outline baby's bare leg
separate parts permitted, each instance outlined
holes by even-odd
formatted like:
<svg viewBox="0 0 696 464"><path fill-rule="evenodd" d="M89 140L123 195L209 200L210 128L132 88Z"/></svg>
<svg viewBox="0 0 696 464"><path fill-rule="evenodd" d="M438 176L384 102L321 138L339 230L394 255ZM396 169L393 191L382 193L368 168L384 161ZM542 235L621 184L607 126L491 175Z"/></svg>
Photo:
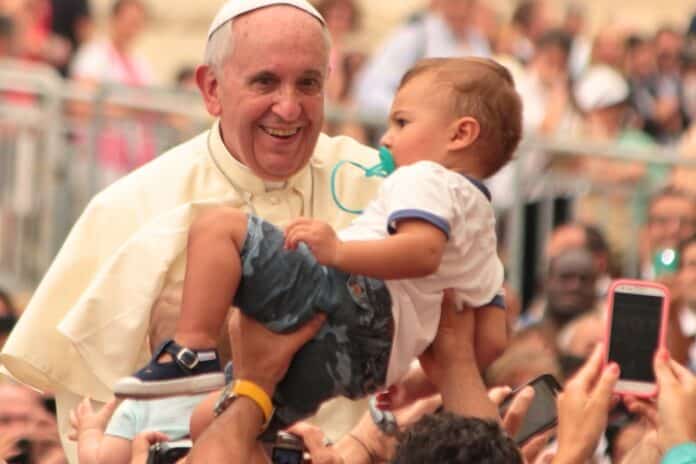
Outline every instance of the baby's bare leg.
<svg viewBox="0 0 696 464"><path fill-rule="evenodd" d="M194 222L189 232L186 269L181 312L177 326L175 339L179 344L194 349L201 349L214 347L238 286L241 274L240 254L246 236L248 217L246 213L234 208L225 207L214 210L204 214Z"/></svg>

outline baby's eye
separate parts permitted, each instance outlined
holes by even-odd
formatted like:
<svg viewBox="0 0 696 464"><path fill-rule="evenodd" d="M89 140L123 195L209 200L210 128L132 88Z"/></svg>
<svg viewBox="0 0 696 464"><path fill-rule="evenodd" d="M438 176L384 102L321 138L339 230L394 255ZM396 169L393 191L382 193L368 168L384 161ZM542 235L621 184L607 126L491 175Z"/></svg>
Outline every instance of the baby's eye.
<svg viewBox="0 0 696 464"><path fill-rule="evenodd" d="M395 122L398 127L404 127L408 122L406 119L402 118L397 118L396 117Z"/></svg>

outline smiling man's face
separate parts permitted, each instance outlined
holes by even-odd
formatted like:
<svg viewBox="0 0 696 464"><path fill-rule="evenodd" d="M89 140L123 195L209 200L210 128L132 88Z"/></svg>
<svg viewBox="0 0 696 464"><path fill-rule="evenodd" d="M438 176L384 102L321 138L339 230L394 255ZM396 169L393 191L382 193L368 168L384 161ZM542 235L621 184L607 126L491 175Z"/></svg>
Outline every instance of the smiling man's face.
<svg viewBox="0 0 696 464"><path fill-rule="evenodd" d="M324 120L324 85L328 70L328 46L319 21L305 12L291 6L276 6L254 11L233 20L233 49L218 77L217 97L220 108L222 137L229 151L257 175L266 180L285 180L303 168L311 157Z"/></svg>

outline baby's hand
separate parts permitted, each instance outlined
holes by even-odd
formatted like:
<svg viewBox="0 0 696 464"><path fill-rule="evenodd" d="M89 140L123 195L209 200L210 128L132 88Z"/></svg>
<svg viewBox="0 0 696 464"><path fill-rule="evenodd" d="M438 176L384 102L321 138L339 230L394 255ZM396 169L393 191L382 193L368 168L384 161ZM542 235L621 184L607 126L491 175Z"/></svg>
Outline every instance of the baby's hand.
<svg viewBox="0 0 696 464"><path fill-rule="evenodd" d="M334 230L327 224L323 222L307 218L298 218L289 224L285 230L285 249L295 249L300 242L304 242L311 251L319 263L329 266L335 266L340 242Z"/></svg>
<svg viewBox="0 0 696 464"><path fill-rule="evenodd" d="M375 396L375 404L379 409L387 411L392 411L404 406L409 403L408 395L404 387L397 385L392 385L387 389L377 393Z"/></svg>
<svg viewBox="0 0 696 464"><path fill-rule="evenodd" d="M410 405L416 401L437 393L435 386L428 379L420 366L412 366L409 371L398 383L391 386L387 389L375 395L376 404L379 409L386 410L395 410Z"/></svg>
<svg viewBox="0 0 696 464"><path fill-rule="evenodd" d="M113 399L103 406L99 411L95 412L89 398L84 398L75 409L70 411L70 423L73 429L68 436L72 441L77 441L86 433L90 433L93 431L99 433L103 433L117 405L116 399Z"/></svg>

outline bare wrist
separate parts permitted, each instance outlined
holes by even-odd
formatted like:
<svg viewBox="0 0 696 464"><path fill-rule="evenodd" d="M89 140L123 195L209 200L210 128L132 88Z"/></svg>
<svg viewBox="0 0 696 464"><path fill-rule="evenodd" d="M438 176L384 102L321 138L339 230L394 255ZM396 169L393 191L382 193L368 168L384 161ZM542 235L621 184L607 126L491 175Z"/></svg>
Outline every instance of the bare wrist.
<svg viewBox="0 0 696 464"><path fill-rule="evenodd" d="M334 254L333 261L330 265L330 267L341 268L341 264L343 263L344 259L344 244L341 240L337 240Z"/></svg>

